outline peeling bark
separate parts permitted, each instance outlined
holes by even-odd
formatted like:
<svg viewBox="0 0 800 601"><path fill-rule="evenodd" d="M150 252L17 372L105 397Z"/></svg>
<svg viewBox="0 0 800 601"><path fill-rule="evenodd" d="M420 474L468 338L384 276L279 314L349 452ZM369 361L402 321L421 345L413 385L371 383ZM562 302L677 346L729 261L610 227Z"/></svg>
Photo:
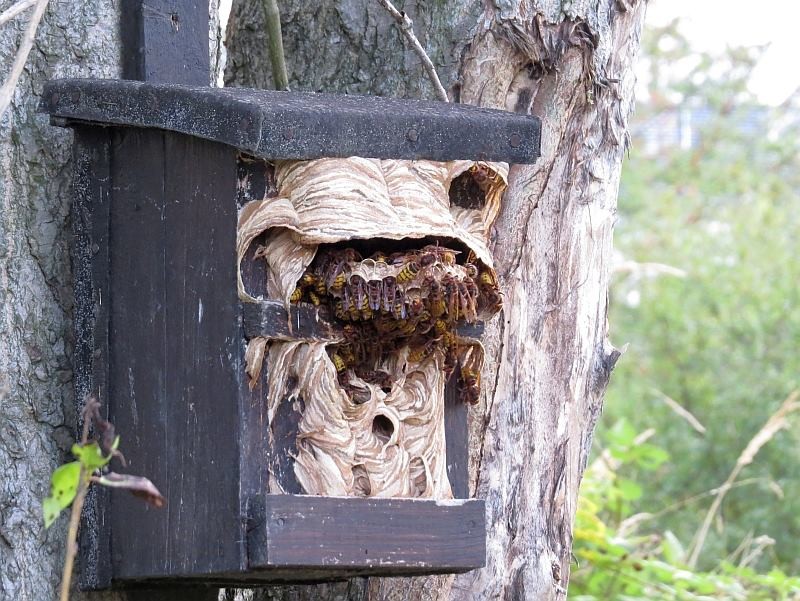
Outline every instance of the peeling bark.
<svg viewBox="0 0 800 601"><path fill-rule="evenodd" d="M404 3L445 84L461 102L537 114L543 122L542 156L535 166L514 166L494 235L494 258L505 296L503 314L488 324L484 340L487 349L482 402L471 415L471 472L474 494L486 499L488 536L487 567L460 576L407 579L370 579L365 586L351 584L272 588L256 593L254 599L562 599L569 579L573 521L579 487L610 372L619 354L608 342L606 321L608 274L620 170L627 143L627 119L633 107L633 65L639 46L646 3L609 0L507 0L482 3L454 0ZM292 88L431 98L423 72L392 27L392 20L368 0L350 0L313 6L298 0L284 2L282 19ZM236 1L228 32L230 59L225 79L234 85L271 86L257 0Z"/></svg>

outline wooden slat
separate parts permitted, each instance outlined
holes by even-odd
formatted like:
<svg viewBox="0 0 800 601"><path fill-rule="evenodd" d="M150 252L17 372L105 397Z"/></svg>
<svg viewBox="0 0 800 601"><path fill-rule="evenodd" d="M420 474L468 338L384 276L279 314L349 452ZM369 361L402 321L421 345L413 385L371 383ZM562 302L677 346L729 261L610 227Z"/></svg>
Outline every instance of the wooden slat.
<svg viewBox="0 0 800 601"><path fill-rule="evenodd" d="M108 381L108 305L109 298L108 219L110 204L110 136L107 129L96 127L76 127L73 150L74 172L72 187L73 199L71 210L73 233L72 256L75 302L74 314L75 341L73 364L76 404L76 414L80 416L87 396L94 393L103 404L102 411L107 413L109 400ZM81 570L79 581L82 588L94 590L109 587L111 580L110 532L106 514L110 493L105 487L91 487L85 501L80 534ZM82 429L82 421L79 417L76 438Z"/></svg>
<svg viewBox="0 0 800 601"><path fill-rule="evenodd" d="M284 568L345 570L360 569L372 575L392 575L396 569L407 573L416 569L420 573L459 572L483 566L485 562L485 508L482 500L440 502L430 500L326 497L292 495L266 495L253 499L250 505L248 540L249 565L251 569L279 569Z"/></svg>
<svg viewBox="0 0 800 601"><path fill-rule="evenodd" d="M239 486L238 396L241 370L235 248L236 210L234 203L218 203L219 198L235 196L235 163L232 148L184 136L150 130L123 129L115 132L113 165L114 199L111 221L111 375L114 419L129 464L128 471L148 476L167 497L167 505L159 510L146 507L130 495L114 495L111 513L114 581L238 570L241 564Z"/></svg>
<svg viewBox="0 0 800 601"><path fill-rule="evenodd" d="M165 408L167 404L165 363L166 315L164 249L163 135L139 130L114 130L112 171L113 199L110 221L110 311L109 372L111 393L111 417L121 438L121 447L127 458L129 472L149 477L171 502L170 466L167 461L170 432ZM154 573L168 561L168 512L146 508L122 495L114 495L110 515L114 549L119 548L119 553L111 553L115 578L126 571ZM154 546L154 532L159 532L160 543ZM157 569L150 560L156 559Z"/></svg>
<svg viewBox="0 0 800 601"><path fill-rule="evenodd" d="M122 26L121 31L123 49L122 58L124 79L157 82L208 86L210 79L208 0L122 0L121 5Z"/></svg>
<svg viewBox="0 0 800 601"><path fill-rule="evenodd" d="M464 159L532 163L540 155L540 123L538 118L509 112L448 103L365 96L320 94L234 88L205 88L115 80L63 79L46 83L40 109L56 118L111 124L166 129L231 145L259 157L270 159L304 159L357 156L377 158L449 160Z"/></svg>
<svg viewBox="0 0 800 601"><path fill-rule="evenodd" d="M444 412L447 474L454 498L464 499L469 498L469 477L468 473L469 461L469 432L468 428L469 404L460 399L458 370L452 374L445 387L445 405Z"/></svg>
<svg viewBox="0 0 800 601"><path fill-rule="evenodd" d="M242 302L241 306L245 335L248 339L258 336L283 339L338 340L344 337L339 323L330 319L328 311L325 307L316 307L307 303L300 303L291 306L291 319L282 303L275 301L260 301L256 302ZM484 329L483 323L461 325L457 331L458 335L465 338L480 338Z"/></svg>

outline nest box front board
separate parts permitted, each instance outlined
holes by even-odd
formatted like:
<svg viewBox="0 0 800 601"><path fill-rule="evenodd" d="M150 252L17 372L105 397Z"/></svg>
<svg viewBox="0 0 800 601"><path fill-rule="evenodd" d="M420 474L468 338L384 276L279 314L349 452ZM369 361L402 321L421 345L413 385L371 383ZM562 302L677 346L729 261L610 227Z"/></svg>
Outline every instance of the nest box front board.
<svg viewBox="0 0 800 601"><path fill-rule="evenodd" d="M42 106L55 125L71 127L75 132L73 202L77 398L96 392L120 434L131 472L148 476L168 498L164 509L145 508L133 500L95 487L87 500L81 542L81 585L89 590L176 581L245 586L276 582L312 582L362 575L412 575L464 572L485 563L484 501L468 498L467 409L449 385L445 405L447 474L455 500L306 496L291 475L292 448L297 435L297 410L278 411L270 421L264 405L266 378L262 376L251 390L245 370L245 343L254 336L333 338L340 326L321 310L310 305L293 306L290 316L279 302L242 303L237 294L237 211L247 201L270 194L272 160L352 156L443 161L459 159L532 163L538 155L540 128L537 118L453 104L367 97L191 87L112 80L56 80L46 86ZM256 286L263 273L246 260L241 268L245 284ZM478 337L479 326L459 334ZM243 173L250 185L242 188Z"/></svg>

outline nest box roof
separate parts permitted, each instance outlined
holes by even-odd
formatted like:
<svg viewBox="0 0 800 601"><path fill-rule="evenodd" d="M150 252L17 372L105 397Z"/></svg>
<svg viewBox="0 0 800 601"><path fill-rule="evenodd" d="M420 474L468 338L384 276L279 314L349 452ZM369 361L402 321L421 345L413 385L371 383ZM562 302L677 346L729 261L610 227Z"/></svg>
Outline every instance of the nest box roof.
<svg viewBox="0 0 800 601"><path fill-rule="evenodd" d="M62 79L47 82L39 109L50 114L54 124L68 126L83 122L101 125L155 128L177 132L229 145L258 157L269 159L304 159L357 156L373 158L448 160L466 159L515 163L533 163L540 153L540 122L537 117L459 104L369 96L340 95L231 88L212 88L118 80L84 79Z"/></svg>

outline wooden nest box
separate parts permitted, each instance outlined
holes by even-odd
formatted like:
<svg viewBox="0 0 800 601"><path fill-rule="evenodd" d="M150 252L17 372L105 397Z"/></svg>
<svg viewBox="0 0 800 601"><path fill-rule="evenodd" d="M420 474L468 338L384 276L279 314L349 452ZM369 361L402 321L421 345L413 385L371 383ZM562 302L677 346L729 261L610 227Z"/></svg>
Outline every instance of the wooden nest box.
<svg viewBox="0 0 800 601"><path fill-rule="evenodd" d="M484 501L468 498L467 407L449 384L445 405L447 476L455 499L445 501L405 498L304 496L290 474L298 411L278 411L270 421L264 405L265 378L251 390L245 370L245 343L254 336L328 336L341 325L312 305L296 304L288 315L282 302L242 303L237 293L237 213L245 201L270 195L271 166L275 160L357 156L384 159L473 160L531 164L538 155L540 124L534 117L453 104L366 97L196 87L117 80L54 80L46 86L41 107L56 125L74 129L73 202L77 397L93 392L102 400L120 436L131 471L149 477L168 498L164 509L146 508L127 496L95 488L86 504L81 541L81 586L90 589L179 582L253 586L273 582L314 582L360 575L402 576L462 572L485 565ZM242 266L245 283L256 285L260 274L251 261ZM479 326L464 335L479 336Z"/></svg>

